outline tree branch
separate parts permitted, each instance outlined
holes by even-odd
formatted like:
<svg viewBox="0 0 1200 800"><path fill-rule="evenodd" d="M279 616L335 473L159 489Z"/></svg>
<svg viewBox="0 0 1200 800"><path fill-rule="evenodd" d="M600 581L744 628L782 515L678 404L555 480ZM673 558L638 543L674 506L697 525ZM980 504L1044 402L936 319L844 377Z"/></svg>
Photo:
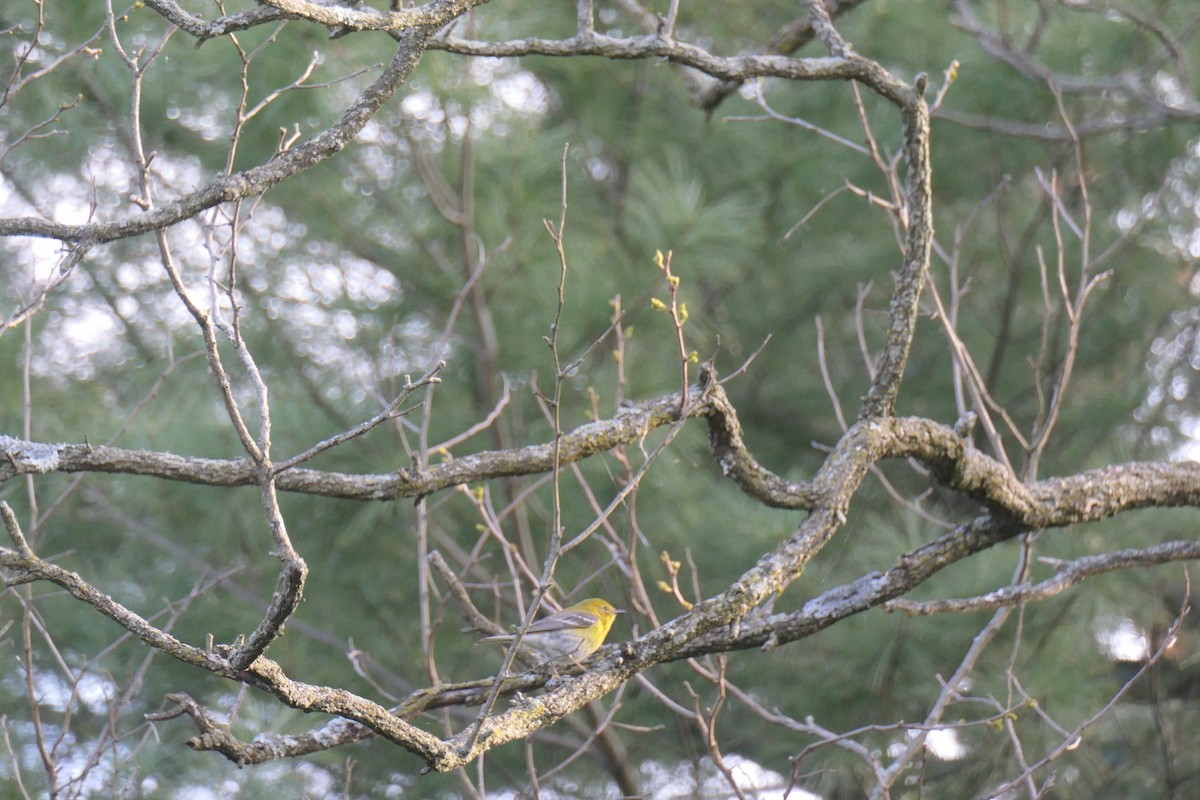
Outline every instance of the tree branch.
<svg viewBox="0 0 1200 800"><path fill-rule="evenodd" d="M0 236L32 236L55 239L71 244L88 247L167 228L217 205L263 194L271 188L329 158L344 149L408 78L424 51L429 30L416 29L400 35L401 43L391 61L378 78L347 109L337 123L306 142L287 150L272 161L235 174L216 178L205 187L149 212L105 222L71 225L30 217L0 219Z"/></svg>

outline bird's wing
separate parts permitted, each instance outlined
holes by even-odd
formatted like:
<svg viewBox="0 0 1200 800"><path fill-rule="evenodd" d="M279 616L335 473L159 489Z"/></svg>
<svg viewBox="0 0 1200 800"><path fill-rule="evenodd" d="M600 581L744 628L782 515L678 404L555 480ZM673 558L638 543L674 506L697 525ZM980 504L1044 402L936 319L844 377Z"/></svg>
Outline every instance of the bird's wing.
<svg viewBox="0 0 1200 800"><path fill-rule="evenodd" d="M590 627L600 622L597 616L588 612L576 611L572 612L560 612L549 617L542 618L534 622L527 632L534 633L549 632Z"/></svg>

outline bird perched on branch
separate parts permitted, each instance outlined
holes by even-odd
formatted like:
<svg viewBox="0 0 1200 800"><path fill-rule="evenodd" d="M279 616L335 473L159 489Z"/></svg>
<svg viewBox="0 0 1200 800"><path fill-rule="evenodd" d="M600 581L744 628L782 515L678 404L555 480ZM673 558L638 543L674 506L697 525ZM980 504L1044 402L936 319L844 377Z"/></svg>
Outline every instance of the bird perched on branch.
<svg viewBox="0 0 1200 800"><path fill-rule="evenodd" d="M581 661L596 651L604 641L617 615L624 612L601 598L589 598L549 616L536 620L520 640L520 645L530 651L534 656L538 665L555 664L567 664ZM479 641L512 644L517 637L514 633L484 637Z"/></svg>

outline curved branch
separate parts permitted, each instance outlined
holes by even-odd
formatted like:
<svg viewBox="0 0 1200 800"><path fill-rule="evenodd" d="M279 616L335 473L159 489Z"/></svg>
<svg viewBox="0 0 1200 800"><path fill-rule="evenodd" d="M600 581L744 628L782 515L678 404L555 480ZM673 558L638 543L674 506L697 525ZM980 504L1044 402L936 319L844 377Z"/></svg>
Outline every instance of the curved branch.
<svg viewBox="0 0 1200 800"><path fill-rule="evenodd" d="M938 603L907 603L892 599L907 593L949 565L1006 540L1022 531L1009 522L984 516L900 558L885 572L866 574L855 581L827 591L809 601L797 612L769 615L748 614L735 626L718 627L682 646L660 661L665 662L752 648L767 650L806 638L849 617L876 607L916 614L976 610L1051 597L1090 576L1118 570L1158 565L1175 561L1200 559L1200 542L1178 542L1087 557L1059 565L1057 575L1035 586L1007 587L971 601L945 601L954 607ZM283 757L296 757L359 741L374 734L370 728L340 718L305 734L284 736L258 735L252 743L243 742L215 723L186 696L169 698L182 706L172 716L187 711L202 733L188 742L193 749L217 751L239 764L259 763ZM493 683L488 679L418 690L390 712L406 719L439 707L480 705ZM500 693L509 696L558 683L545 673L530 672L505 678ZM599 652L602 660L638 660L642 640L606 646Z"/></svg>
<svg viewBox="0 0 1200 800"><path fill-rule="evenodd" d="M252 28L262 24L286 19L290 17L279 10L264 6L257 7L248 11L222 16L210 21L194 15L185 10L174 0L145 0L146 5L185 32L197 39L197 46L210 39Z"/></svg>
<svg viewBox="0 0 1200 800"><path fill-rule="evenodd" d="M732 480L749 496L770 507L792 509L809 509L816 501L816 494L809 483L788 481L761 466L750 452L744 441L742 428L735 409L723 389L716 381L716 375L709 364L701 369L701 385L713 387L708 394L710 411L706 414L710 449L723 474Z"/></svg>

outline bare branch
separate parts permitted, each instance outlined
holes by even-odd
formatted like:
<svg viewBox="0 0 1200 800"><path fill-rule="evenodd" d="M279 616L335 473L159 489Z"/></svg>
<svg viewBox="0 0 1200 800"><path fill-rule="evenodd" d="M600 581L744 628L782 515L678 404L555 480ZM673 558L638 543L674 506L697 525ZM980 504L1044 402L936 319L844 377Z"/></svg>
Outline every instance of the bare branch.
<svg viewBox="0 0 1200 800"><path fill-rule="evenodd" d="M562 40L529 38L502 42L473 41L442 35L429 40L428 49L473 56L508 57L534 55L564 57L588 55L614 59L635 59L664 58L674 63L690 67L718 79L739 82L758 77L775 77L796 80L857 80L867 85L897 106L904 107L911 99L911 88L874 62L857 56L796 59L773 55L719 57L699 47L657 34L619 39L594 33Z"/></svg>
<svg viewBox="0 0 1200 800"><path fill-rule="evenodd" d="M1025 583L1007 586L977 597L959 600L951 599L923 602L918 602L900 599L888 602L885 607L889 611L897 611L912 615L928 615L942 613L958 613L994 609L1019 603L1043 600L1060 594L1089 577L1125 569L1150 567L1181 560L1200 559L1200 541L1172 541L1146 548L1129 549L1081 558L1065 562L1044 558L1040 560L1055 568L1055 576L1035 584Z"/></svg>
<svg viewBox="0 0 1200 800"><path fill-rule="evenodd" d="M56 239L85 248L170 227L220 203L231 202L258 195L340 152L362 129L408 78L422 54L426 34L419 31L403 34L403 40L392 60L380 75L344 113L338 123L302 144L291 148L271 162L231 175L216 178L204 188L162 205L153 211L107 222L71 225L33 218L0 218L0 236L33 236Z"/></svg>

